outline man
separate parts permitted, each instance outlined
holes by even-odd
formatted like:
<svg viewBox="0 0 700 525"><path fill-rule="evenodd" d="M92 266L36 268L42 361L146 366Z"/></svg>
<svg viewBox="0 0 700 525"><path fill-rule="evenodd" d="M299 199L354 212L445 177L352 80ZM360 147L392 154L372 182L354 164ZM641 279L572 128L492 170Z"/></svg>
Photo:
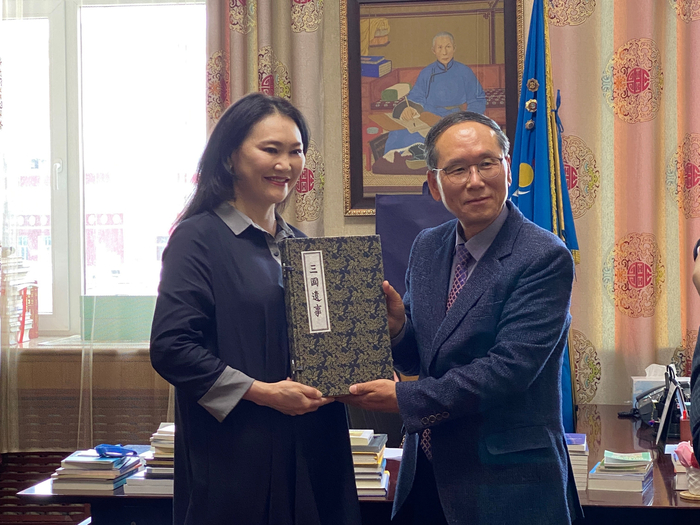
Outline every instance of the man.
<svg viewBox="0 0 700 525"><path fill-rule="evenodd" d="M700 336L696 344L692 360L691 377L691 399L690 412L691 424L692 442L696 457L700 457ZM700 238L696 244L693 251L694 263L694 268L692 276L692 280L697 291L700 295L700 258L698 253L700 250Z"/></svg>
<svg viewBox="0 0 700 525"><path fill-rule="evenodd" d="M472 112L460 112L441 119L426 136L429 188L434 199L440 200L457 219L421 232L415 240L410 257L403 302L388 282L384 283L395 367L404 374L420 376L417 381L394 382L379 380L352 386L344 401L371 410L400 412L407 432L393 511L411 523L569 524L581 511L569 465L561 418L561 362L570 320L568 311L574 271L573 259L564 244L555 236L527 220L506 198L511 178L508 139L492 119Z"/></svg>
<svg viewBox="0 0 700 525"><path fill-rule="evenodd" d="M465 105L470 112L484 113L486 106L486 97L481 85L471 69L466 65L454 60L456 48L453 35L448 32L438 32L433 39L432 52L436 56L436 61L424 68L419 74L415 84L407 95L408 101L421 106L426 111L442 117L461 110L460 106ZM412 133L406 129L389 132L385 148L385 155L395 149L402 152L414 144L423 144L424 138L419 132ZM403 120L410 120L419 116L420 112L408 103L399 117Z"/></svg>

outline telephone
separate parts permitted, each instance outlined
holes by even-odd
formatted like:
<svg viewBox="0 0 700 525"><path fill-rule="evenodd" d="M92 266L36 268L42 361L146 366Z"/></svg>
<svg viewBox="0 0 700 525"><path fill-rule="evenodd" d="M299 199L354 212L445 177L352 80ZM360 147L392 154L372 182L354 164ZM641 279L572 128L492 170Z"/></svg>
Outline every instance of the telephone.
<svg viewBox="0 0 700 525"><path fill-rule="evenodd" d="M636 396L636 413L641 421L651 426L657 426L657 432L656 443L664 445L667 437L680 437L679 423L681 416L681 412L686 410L686 404L690 397L690 384L688 380L678 381L675 374L675 370L672 366L668 366L665 375L665 384L651 389Z"/></svg>
<svg viewBox="0 0 700 525"><path fill-rule="evenodd" d="M658 424L661 413L657 408L662 409L666 398L667 387L662 385L648 390L636 396L635 403L639 418L644 422ZM686 399L690 399L690 385L689 381L679 381L680 386Z"/></svg>

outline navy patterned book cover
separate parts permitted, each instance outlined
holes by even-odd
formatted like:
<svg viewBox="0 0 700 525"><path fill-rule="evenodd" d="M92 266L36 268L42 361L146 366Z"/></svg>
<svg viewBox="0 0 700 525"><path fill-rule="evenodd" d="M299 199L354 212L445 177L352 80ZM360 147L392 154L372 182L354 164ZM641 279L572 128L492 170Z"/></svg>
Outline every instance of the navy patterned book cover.
<svg viewBox="0 0 700 525"><path fill-rule="evenodd" d="M289 238L281 242L281 249L293 380L318 388L326 396L349 394L349 385L377 379L393 379L393 368L385 299L381 285L384 278L379 235L313 238Z"/></svg>

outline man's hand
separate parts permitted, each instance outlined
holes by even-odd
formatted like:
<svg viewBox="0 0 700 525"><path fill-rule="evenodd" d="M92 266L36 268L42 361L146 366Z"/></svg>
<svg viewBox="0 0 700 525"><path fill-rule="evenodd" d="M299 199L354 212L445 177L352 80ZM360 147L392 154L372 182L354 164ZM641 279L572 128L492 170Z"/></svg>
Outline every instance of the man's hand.
<svg viewBox="0 0 700 525"><path fill-rule="evenodd" d="M337 397L338 401L372 411L398 413L399 409L396 394L395 382L390 380L381 379L364 383L356 384L350 387L350 395Z"/></svg>
<svg viewBox="0 0 700 525"><path fill-rule="evenodd" d="M410 106L407 106L402 112L400 116L400 120L405 120L403 121L411 120L420 116L420 113L414 108Z"/></svg>
<svg viewBox="0 0 700 525"><path fill-rule="evenodd" d="M388 320L390 336L392 338L396 337L402 329L405 322L405 309L401 297L395 289L390 285L388 281L384 281L382 284L388 311Z"/></svg>
<svg viewBox="0 0 700 525"><path fill-rule="evenodd" d="M332 397L323 397L321 392L314 388L288 379L274 383L267 383L255 380L243 398L259 405L270 407L287 415L300 415L315 411L320 407L334 401Z"/></svg>

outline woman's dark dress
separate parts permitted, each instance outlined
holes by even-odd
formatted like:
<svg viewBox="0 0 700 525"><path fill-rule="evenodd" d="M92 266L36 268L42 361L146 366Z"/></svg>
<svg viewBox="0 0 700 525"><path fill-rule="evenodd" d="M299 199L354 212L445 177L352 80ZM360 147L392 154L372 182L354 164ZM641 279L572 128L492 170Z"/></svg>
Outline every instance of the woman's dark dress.
<svg viewBox="0 0 700 525"><path fill-rule="evenodd" d="M260 381L276 382L289 377L288 343L281 268L270 252L265 232L250 226L236 236L216 213L205 212L182 222L175 230L163 255L163 267L151 338L151 357L155 369L176 388L176 413L174 523L178 525L257 524L358 525L360 519L344 405L334 402L304 416L289 416L242 399L221 423L198 403L228 366Z"/></svg>

